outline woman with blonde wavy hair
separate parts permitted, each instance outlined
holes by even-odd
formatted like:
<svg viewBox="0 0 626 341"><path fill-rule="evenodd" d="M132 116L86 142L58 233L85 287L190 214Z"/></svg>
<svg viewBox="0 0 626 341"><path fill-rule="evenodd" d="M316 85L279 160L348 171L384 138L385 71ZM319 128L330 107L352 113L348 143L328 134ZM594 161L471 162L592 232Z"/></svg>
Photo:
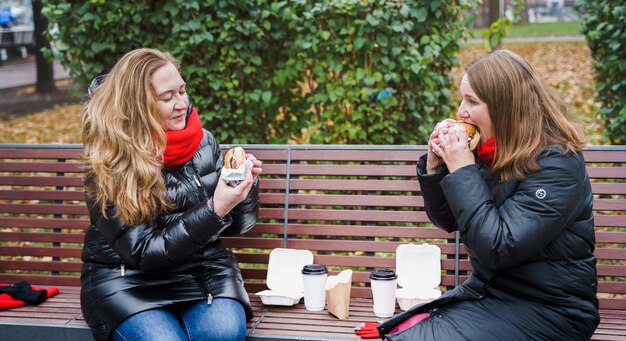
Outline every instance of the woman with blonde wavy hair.
<svg viewBox="0 0 626 341"><path fill-rule="evenodd" d="M105 77L97 78L90 88L90 95L82 114L86 197L91 223L86 233L82 257L84 263L81 278L81 308L95 338L101 340L245 340L246 320L253 316L236 258L220 243L220 236L242 234L254 227L258 213L258 196L257 179L262 171L262 163L249 154L247 177L237 186L231 188L220 176L223 160L219 144L210 132L202 128L197 112L190 102L178 62L171 54L148 48L141 48L124 54Z"/></svg>
<svg viewBox="0 0 626 341"><path fill-rule="evenodd" d="M464 283L431 302L413 307L379 326L380 333L390 341L407 340L588 340L599 324L593 218L591 188L582 152L585 141L580 124L570 117L561 99L544 83L531 66L520 55L508 50L497 50L477 59L468 66L460 84L462 101L456 114L457 119L478 128L480 141L475 151L470 150L466 126L449 119L437 125L430 136L427 153L418 160L417 173L427 214L436 226L449 232L457 232L466 249L472 272Z"/></svg>

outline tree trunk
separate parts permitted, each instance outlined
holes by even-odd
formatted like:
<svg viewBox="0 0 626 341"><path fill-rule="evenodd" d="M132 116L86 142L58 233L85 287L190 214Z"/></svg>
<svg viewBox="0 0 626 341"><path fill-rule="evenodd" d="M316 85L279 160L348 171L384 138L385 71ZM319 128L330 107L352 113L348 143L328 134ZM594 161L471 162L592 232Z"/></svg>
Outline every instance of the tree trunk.
<svg viewBox="0 0 626 341"><path fill-rule="evenodd" d="M48 39L44 36L44 32L47 28L48 22L47 18L43 16L41 12L43 5L42 0L33 0L32 5L34 21L34 31L36 51L36 71L37 77L36 88L36 92L41 93L47 93L59 91L58 90L55 83L53 66L52 61L48 60L42 53L42 49L51 47Z"/></svg>
<svg viewBox="0 0 626 341"><path fill-rule="evenodd" d="M528 1L525 1L525 3L524 7L521 11L520 15L520 19L519 24L525 24L529 23Z"/></svg>
<svg viewBox="0 0 626 341"><path fill-rule="evenodd" d="M499 20L500 16L500 0L489 0L489 19L488 28L495 22ZM489 31L490 33L488 39L492 50L498 49L501 45L501 39L497 39L494 44L494 37L495 33L490 29Z"/></svg>
<svg viewBox="0 0 626 341"><path fill-rule="evenodd" d="M489 17L488 23L488 27L493 23L499 19L500 6L499 5L500 1L498 0L489 0L489 14L488 19Z"/></svg>

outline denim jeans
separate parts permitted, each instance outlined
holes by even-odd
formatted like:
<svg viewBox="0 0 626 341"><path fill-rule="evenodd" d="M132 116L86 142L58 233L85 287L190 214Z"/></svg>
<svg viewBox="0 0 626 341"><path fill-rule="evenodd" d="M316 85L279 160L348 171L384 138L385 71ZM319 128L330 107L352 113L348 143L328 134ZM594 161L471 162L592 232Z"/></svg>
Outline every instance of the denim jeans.
<svg viewBox="0 0 626 341"><path fill-rule="evenodd" d="M224 298L215 298L210 305L205 301L194 302L178 307L170 309L158 309L144 311L130 317L124 321L117 327L112 336L112 341L164 340L162 341L189 340L193 341L200 340L206 341L217 340L233 340L244 341L246 336L246 318L243 306L236 300Z"/></svg>

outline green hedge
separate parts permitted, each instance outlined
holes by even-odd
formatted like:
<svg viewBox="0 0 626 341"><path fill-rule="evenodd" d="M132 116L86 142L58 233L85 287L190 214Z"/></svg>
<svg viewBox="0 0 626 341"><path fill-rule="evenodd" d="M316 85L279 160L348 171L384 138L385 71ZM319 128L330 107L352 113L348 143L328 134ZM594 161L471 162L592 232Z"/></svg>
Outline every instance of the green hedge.
<svg viewBox="0 0 626 341"><path fill-rule="evenodd" d="M97 75L106 72L120 56L132 49L143 46L170 51L181 62L191 98L199 110L204 126L214 132L222 143L324 143L403 144L425 143L434 122L451 114L450 69L458 63L455 56L471 16L462 17L461 12L476 6L473 1L328 0L315 2L304 0L280 1L265 0L143 1L66 1L47 0L44 15L59 26L50 30L51 38L59 52L62 61L74 79L84 84Z"/></svg>
<svg viewBox="0 0 626 341"><path fill-rule="evenodd" d="M582 31L586 38L594 59L594 67L596 74L596 86L598 93L597 101L602 105L600 110L605 127L604 136L613 144L626 144L626 49L624 45L626 41L626 5L623 0L582 0L576 7L581 12L582 26Z"/></svg>

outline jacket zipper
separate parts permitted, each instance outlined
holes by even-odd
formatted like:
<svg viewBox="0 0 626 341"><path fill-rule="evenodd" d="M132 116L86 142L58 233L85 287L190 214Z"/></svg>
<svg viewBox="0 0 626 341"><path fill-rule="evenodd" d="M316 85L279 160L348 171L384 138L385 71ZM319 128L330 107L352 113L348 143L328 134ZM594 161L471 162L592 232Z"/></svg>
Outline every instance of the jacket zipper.
<svg viewBox="0 0 626 341"><path fill-rule="evenodd" d="M197 174L197 173L193 167L192 168L192 172L193 172L192 176L197 186L197 190L198 196L199 201L202 201L207 198L205 198L203 187Z"/></svg>
<svg viewBox="0 0 626 341"><path fill-rule="evenodd" d="M125 276L126 272L125 271L125 264L122 260L120 263L120 274L121 276Z"/></svg>
<svg viewBox="0 0 626 341"><path fill-rule="evenodd" d="M203 293L207 298L207 305L211 305L212 303L213 298L214 298L211 292L210 288L200 275L196 275L196 279L200 286L201 290Z"/></svg>

